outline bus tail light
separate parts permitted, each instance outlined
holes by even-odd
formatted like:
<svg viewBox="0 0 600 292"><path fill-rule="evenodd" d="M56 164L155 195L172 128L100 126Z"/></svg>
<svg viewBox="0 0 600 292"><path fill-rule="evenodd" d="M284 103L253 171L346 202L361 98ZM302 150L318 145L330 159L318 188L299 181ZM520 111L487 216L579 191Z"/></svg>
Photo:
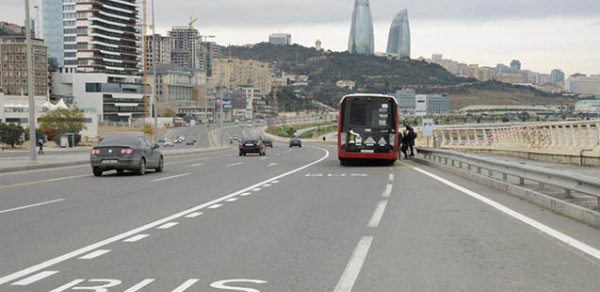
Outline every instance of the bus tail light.
<svg viewBox="0 0 600 292"><path fill-rule="evenodd" d="M341 132L340 135L340 143L341 145L345 145L346 143L346 134L345 132Z"/></svg>
<svg viewBox="0 0 600 292"><path fill-rule="evenodd" d="M393 134L389 134L389 144L392 146L394 146L396 141L396 135L392 133Z"/></svg>

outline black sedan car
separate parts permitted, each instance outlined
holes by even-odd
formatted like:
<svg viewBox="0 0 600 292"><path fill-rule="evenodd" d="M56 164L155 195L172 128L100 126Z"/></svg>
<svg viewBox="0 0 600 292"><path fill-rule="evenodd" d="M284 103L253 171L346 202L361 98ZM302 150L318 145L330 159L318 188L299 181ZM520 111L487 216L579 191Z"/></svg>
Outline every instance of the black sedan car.
<svg viewBox="0 0 600 292"><path fill-rule="evenodd" d="M264 143L263 142L261 137L245 137L240 141L239 148L239 156L246 156L247 153L258 153L260 157L266 155L266 147Z"/></svg>
<svg viewBox="0 0 600 292"><path fill-rule="evenodd" d="M273 141L269 138L263 138L262 140L266 148L267 147L273 148Z"/></svg>
<svg viewBox="0 0 600 292"><path fill-rule="evenodd" d="M90 161L94 176L101 176L105 171L116 170L118 174L122 174L126 171L135 171L140 175L144 175L147 169L153 169L157 172L162 172L164 168L164 159L162 154L158 148L160 147L152 143L143 136L118 136L114 137L107 137L91 150Z"/></svg>
<svg viewBox="0 0 600 292"><path fill-rule="evenodd" d="M302 144L300 139L297 138L294 138L290 139L289 147L291 147L289 148L296 146L300 148L302 147Z"/></svg>

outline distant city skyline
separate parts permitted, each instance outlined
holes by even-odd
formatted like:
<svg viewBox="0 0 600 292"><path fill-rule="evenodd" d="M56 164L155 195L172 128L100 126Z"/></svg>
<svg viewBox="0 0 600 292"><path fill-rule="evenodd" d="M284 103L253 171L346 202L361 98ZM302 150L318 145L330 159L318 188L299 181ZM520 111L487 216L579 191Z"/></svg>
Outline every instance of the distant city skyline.
<svg viewBox="0 0 600 292"><path fill-rule="evenodd" d="M442 53L446 57L466 63L484 66L494 66L499 63L509 64L512 59L522 60L523 69L549 73L552 69L560 68L569 75L576 73L600 74L600 39L595 37L600 34L600 16L595 12L600 11L600 1L578 0L567 2L556 0L547 0L542 6L536 1L507 0L500 3L489 3L482 9L480 0L458 0L451 3L429 0L401 3L389 0L371 0L371 10L374 22L375 52L385 52L390 22L395 13L403 9L409 9L411 16L412 58L429 57L435 53ZM353 1L340 1L326 2L315 0L307 0L300 3L288 1L262 0L251 1L231 0L201 3L183 0L156 1L157 30L164 34L173 26L187 25L187 15L199 17L197 27L202 35L216 35L215 41L223 45L240 45L265 41L270 33L280 30L293 34L294 42L306 46L313 46L317 39L322 40L323 48L335 51L347 51ZM22 25L24 13L21 0L3 0L0 19ZM190 11L184 18L181 11ZM38 0L31 0L32 6Z"/></svg>

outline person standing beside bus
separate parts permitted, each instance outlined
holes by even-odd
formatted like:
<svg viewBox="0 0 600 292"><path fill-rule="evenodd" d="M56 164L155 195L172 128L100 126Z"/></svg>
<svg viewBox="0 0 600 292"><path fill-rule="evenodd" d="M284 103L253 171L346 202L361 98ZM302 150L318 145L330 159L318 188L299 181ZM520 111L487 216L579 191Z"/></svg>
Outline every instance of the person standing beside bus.
<svg viewBox="0 0 600 292"><path fill-rule="evenodd" d="M413 157L414 155L414 151L415 141L417 137L417 135L414 131L414 129L410 126L406 126L407 136L408 147L410 150L410 156Z"/></svg>

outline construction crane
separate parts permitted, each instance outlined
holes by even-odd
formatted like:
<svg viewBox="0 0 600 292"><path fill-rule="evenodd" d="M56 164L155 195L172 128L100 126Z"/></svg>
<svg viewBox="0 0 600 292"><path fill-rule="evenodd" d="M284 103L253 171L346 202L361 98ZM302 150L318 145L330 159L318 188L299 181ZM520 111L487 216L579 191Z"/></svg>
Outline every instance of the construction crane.
<svg viewBox="0 0 600 292"><path fill-rule="evenodd" d="M193 28L194 23L198 22L197 21L197 17L190 17L189 27L192 28Z"/></svg>

